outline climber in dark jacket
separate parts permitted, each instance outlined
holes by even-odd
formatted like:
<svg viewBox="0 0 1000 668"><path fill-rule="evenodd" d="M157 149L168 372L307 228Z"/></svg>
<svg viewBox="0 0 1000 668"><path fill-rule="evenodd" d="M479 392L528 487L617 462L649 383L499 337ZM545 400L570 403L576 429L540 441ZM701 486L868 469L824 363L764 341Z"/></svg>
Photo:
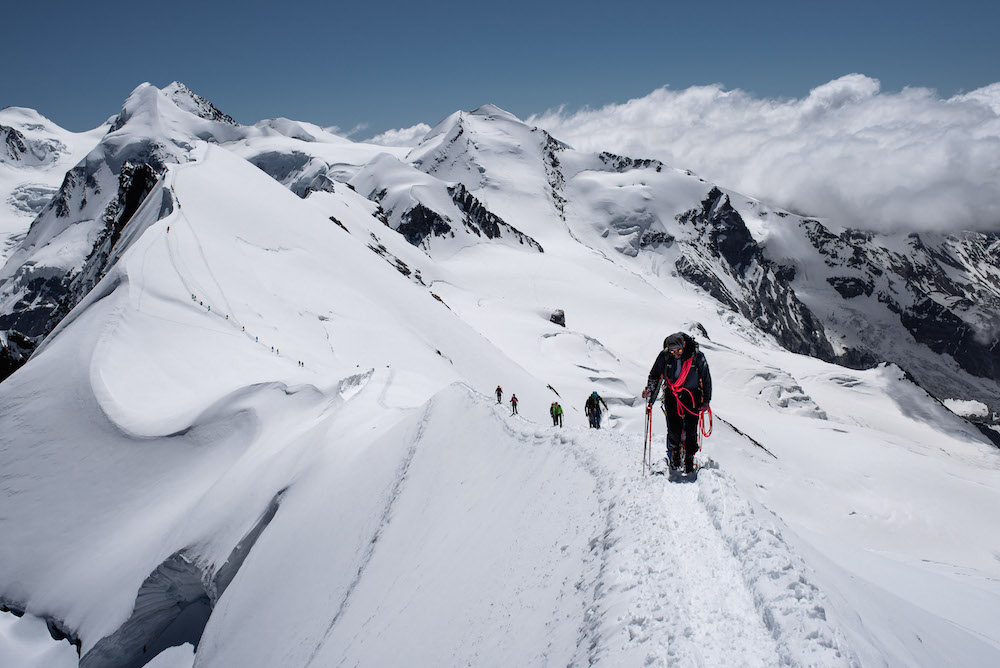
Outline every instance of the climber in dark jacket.
<svg viewBox="0 0 1000 668"><path fill-rule="evenodd" d="M588 418L590 428L600 428L601 416L601 411L600 406L603 405L605 410L609 409L603 398L594 390L585 403L585 412Z"/></svg>
<svg viewBox="0 0 1000 668"><path fill-rule="evenodd" d="M672 468L679 468L681 463L681 438L683 432L685 457L684 462L685 470L689 472L694 469L694 457L698 449L698 434L700 413L708 409L712 396L712 382L708 364L693 338L683 333L675 333L666 338L649 374L647 386L642 395L651 405L663 385L663 406L668 428L668 452Z"/></svg>

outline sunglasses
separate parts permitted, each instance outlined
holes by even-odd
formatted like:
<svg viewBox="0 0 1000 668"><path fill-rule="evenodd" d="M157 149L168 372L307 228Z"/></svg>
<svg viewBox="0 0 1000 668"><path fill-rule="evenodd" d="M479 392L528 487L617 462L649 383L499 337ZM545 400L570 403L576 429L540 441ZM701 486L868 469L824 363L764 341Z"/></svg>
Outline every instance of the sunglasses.
<svg viewBox="0 0 1000 668"><path fill-rule="evenodd" d="M668 352L672 354L678 354L682 352L683 352L683 348L668 348Z"/></svg>

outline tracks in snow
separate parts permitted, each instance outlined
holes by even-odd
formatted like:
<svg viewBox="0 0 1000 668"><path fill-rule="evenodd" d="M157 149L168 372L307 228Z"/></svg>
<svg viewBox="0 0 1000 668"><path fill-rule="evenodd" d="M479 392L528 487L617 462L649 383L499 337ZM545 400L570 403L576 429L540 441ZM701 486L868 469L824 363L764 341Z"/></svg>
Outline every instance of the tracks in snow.
<svg viewBox="0 0 1000 668"><path fill-rule="evenodd" d="M825 617L825 595L810 582L806 565L783 539L773 519L756 513L722 470L703 468L696 483L671 482L664 476L643 476L639 470L639 445L621 435L605 431L538 429L517 434L524 421L505 418L509 429L523 440L568 450L579 464L598 480L597 488L605 518L605 531L591 541L597 581L590 583L590 602L582 617L580 640L572 665L594 664L642 666L858 666L858 662L841 631Z"/></svg>

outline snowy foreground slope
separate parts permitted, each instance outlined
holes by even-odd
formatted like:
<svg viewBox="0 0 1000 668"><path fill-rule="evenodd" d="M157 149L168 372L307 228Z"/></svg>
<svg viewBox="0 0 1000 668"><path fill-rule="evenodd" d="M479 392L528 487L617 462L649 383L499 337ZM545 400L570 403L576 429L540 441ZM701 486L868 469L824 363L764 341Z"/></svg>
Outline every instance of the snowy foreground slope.
<svg viewBox="0 0 1000 668"><path fill-rule="evenodd" d="M977 429L946 409L892 364L857 371L787 350L743 313L738 297L748 284L779 286L763 263L746 274L717 273L735 302L725 305L670 269L715 259L677 228L671 244L622 212L648 211L638 179L656 183L656 216L668 221L703 202L712 186L678 170L653 170L574 154L493 107L446 120L413 153L375 156L370 147L307 142L319 129L288 122L217 132L213 142L180 140L185 116L169 108L174 154L121 231L105 272L21 368L0 384L0 599L24 617L0 614L0 665L49 666L607 665L722 666L994 666L1000 658L1000 456ZM680 483L642 471L643 385L664 336L680 329L698 337L713 369L715 421L696 482ZM824 345L793 320L806 312L787 293L787 309L758 314L784 327L784 344ZM586 429L581 405L594 388L610 403L605 430ZM552 427L547 408L556 399L566 408L566 427ZM656 455L662 457L665 431L658 407L654 413ZM42 622L75 643L48 640ZM565 328L549 321L555 308L566 311ZM513 392L520 400L518 416L505 403ZM560 153L558 175L546 155Z"/></svg>

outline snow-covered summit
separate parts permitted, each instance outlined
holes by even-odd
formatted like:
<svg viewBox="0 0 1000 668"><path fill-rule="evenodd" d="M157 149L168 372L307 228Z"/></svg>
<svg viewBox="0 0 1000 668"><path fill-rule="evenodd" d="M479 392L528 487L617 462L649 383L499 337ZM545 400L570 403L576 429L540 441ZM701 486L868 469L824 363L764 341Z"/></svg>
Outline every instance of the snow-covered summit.
<svg viewBox="0 0 1000 668"><path fill-rule="evenodd" d="M175 81L163 89L163 93L179 108L204 119L238 126L239 124L231 117L218 109L206 99L196 94L183 84Z"/></svg>
<svg viewBox="0 0 1000 668"><path fill-rule="evenodd" d="M468 113L473 116L480 116L490 120L504 120L516 122L522 122L515 115L493 104L485 104Z"/></svg>
<svg viewBox="0 0 1000 668"><path fill-rule="evenodd" d="M204 140L218 142L231 141L239 136L239 125L231 118L185 87L176 83L162 90L148 83L139 86L129 95L108 134L114 134L127 127L127 133L133 136L142 135L171 138L183 149L184 140L194 136Z"/></svg>

